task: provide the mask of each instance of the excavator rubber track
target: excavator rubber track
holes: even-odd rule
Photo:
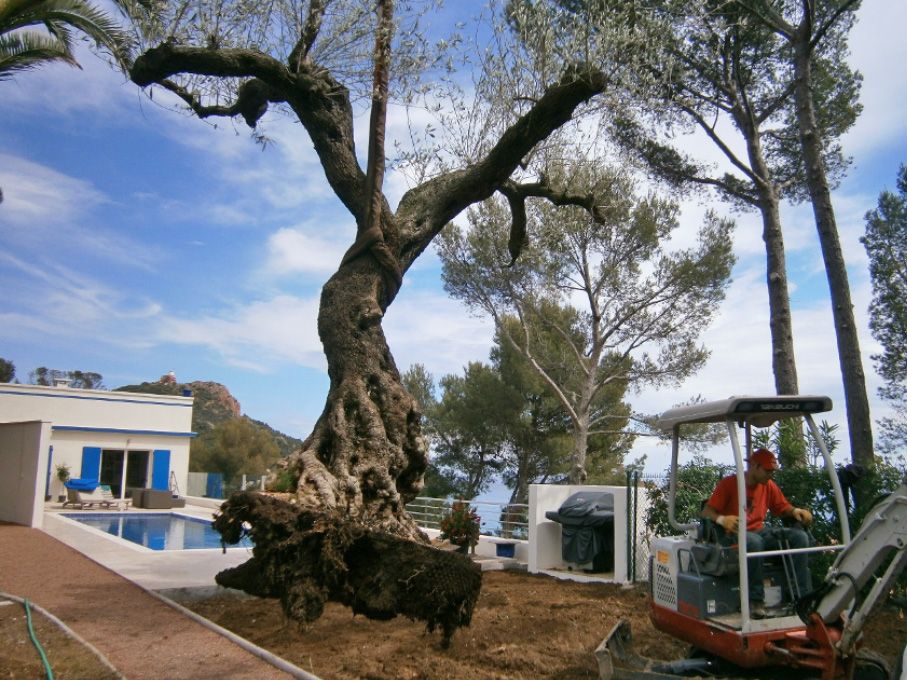
[[[633,649],[631,625],[627,620],[621,619],[613,628],[595,651],[601,680],[675,680],[679,677],[692,678],[709,678],[722,677],[731,680],[744,680],[738,676],[730,676],[722,673],[718,662],[709,658],[691,658],[672,661],[656,660],[640,655]]]

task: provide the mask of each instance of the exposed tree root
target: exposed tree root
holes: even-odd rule
[[[426,622],[429,633],[437,628],[442,631],[442,646],[446,647],[457,627],[469,625],[481,586],[481,570],[467,557],[394,536],[352,521],[337,510],[314,511],[256,492],[243,492],[234,495],[222,505],[214,525],[226,543],[235,543],[244,535],[250,535],[255,545],[252,558],[238,567],[222,571],[215,577],[218,584],[259,596],[279,599],[287,617],[306,625],[318,618],[326,601],[339,602],[372,619],[391,619],[399,614]]]
[[[296,503],[314,513],[333,512],[342,513],[351,520],[405,539],[424,541],[421,532],[404,511],[405,505],[422,489],[422,476],[427,463],[427,453],[415,404],[399,382],[399,376],[384,371],[349,378],[330,390],[325,410],[302,448],[278,465],[289,472],[296,484]]]

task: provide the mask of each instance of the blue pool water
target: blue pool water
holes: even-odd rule
[[[221,537],[214,529],[211,521],[187,516],[168,513],[95,513],[77,514],[64,513],[64,516],[110,534],[154,550],[189,550],[221,547]],[[228,547],[252,547],[252,542],[245,537],[240,543]]]

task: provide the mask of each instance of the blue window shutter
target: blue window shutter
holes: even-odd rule
[[[101,447],[87,447],[83,447],[81,470],[80,479],[99,481],[99,477],[101,454]]]
[[[152,483],[151,488],[159,490],[169,490],[170,458],[170,450],[153,450],[152,475]]]
[[[51,493],[51,473],[53,458],[53,445],[49,446],[47,468],[46,476],[45,493],[45,500],[49,500]]]

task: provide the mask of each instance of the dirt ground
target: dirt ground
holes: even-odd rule
[[[482,680],[524,678],[596,679],[599,675],[594,650],[621,617],[631,620],[636,651],[655,658],[683,658],[688,647],[653,628],[648,619],[645,586],[626,588],[612,584],[584,584],[510,571],[484,572],[482,590],[470,627],[457,631],[448,649],[441,649],[439,633],[425,634],[423,625],[399,618],[389,621],[371,621],[341,606],[329,603],[323,616],[305,632],[285,621],[276,602],[244,597],[221,597],[182,604],[325,680],[354,679],[410,679],[473,678]],[[866,631],[866,645],[883,654],[894,667],[907,639],[907,622],[902,611],[891,607],[878,610]],[[776,673],[766,671],[765,678],[774,678]]]
[[[682,658],[687,646],[653,629],[647,617],[645,586],[626,588],[611,584],[583,584],[517,572],[485,571],[482,588],[471,626],[457,631],[448,649],[441,649],[439,633],[425,634],[424,626],[401,617],[388,621],[371,621],[339,605],[328,603],[324,615],[305,632],[284,618],[276,601],[233,595],[181,602],[209,619],[325,680],[352,679],[375,680],[465,678],[482,680],[524,678],[593,679],[599,677],[593,651],[620,618],[631,620],[636,650],[654,658]],[[43,677],[39,658],[28,639],[23,608],[16,606],[0,606],[0,679]],[[90,652],[54,630],[54,625],[35,614],[34,627],[59,680],[88,680],[109,677]],[[887,606],[875,613],[865,632],[866,645],[882,654],[894,667],[907,639],[907,621],[901,609]],[[777,673],[766,671],[764,678],[774,678]]]
[[[117,676],[92,653],[79,642],[65,634],[59,627],[33,608],[30,613],[33,634],[48,658],[56,680],[114,680]],[[23,605],[14,601],[0,600],[0,678],[44,678],[45,672],[41,658],[29,635],[27,615]]]

